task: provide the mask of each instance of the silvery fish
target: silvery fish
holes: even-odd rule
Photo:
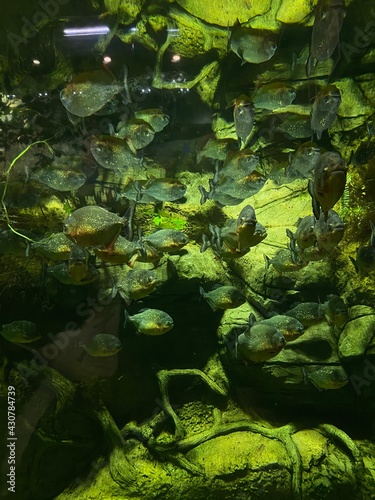
[[[324,87],[315,98],[312,108],[311,115],[311,129],[314,134],[315,132],[319,141],[323,131],[328,129],[336,118],[337,111],[341,102],[341,95],[339,89],[333,85],[329,85]]]
[[[99,110],[123,89],[123,86],[116,82],[115,78],[108,70],[102,69],[86,72],[75,75],[60,93],[60,98],[62,103],[69,113],[76,116],[83,117],[90,116]]]
[[[333,53],[339,43],[339,35],[346,14],[344,0],[320,0],[316,10],[312,33],[310,48],[310,54],[307,63],[306,73],[308,77],[318,62],[327,60]]]
[[[231,50],[242,59],[242,65],[246,62],[258,64],[269,60],[274,54],[277,48],[276,38],[273,32],[266,30],[260,30],[249,27],[241,27],[237,22],[232,29],[229,42]]]
[[[122,344],[119,338],[113,335],[109,334],[97,334],[87,340],[78,344],[91,356],[96,357],[105,357],[112,356],[119,352],[122,348]]]
[[[342,195],[346,184],[346,177],[347,169],[340,154],[335,152],[326,152],[320,156],[315,168],[313,181],[309,180],[308,189],[312,199],[312,204],[313,212],[317,220],[320,218],[320,208],[323,212],[327,221],[328,211],[333,208]]]
[[[134,326],[138,333],[150,336],[157,336],[165,334],[174,327],[173,319],[164,311],[156,309],[144,309],[131,317],[125,309],[125,321],[124,326],[126,326],[127,321],[130,321]]]
[[[284,107],[290,105],[296,97],[296,91],[291,85],[285,82],[270,82],[258,87],[252,97],[252,100],[256,108],[272,110]]]
[[[320,217],[315,223],[314,228],[314,232],[318,246],[323,249],[328,253],[332,251],[339,243],[343,237],[345,225],[339,216],[333,209],[328,211],[328,216],[326,221],[323,213],[321,213]]]

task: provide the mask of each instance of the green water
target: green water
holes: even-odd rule
[[[375,362],[375,269],[374,208],[375,4],[373,0],[309,2],[239,0],[235,2],[181,0],[171,1],[48,0],[7,4],[0,21],[0,279],[1,497],[25,500],[102,498],[147,499],[373,499],[374,439],[373,429]]]

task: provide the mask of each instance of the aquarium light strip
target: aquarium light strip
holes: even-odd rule
[[[96,26],[96,27],[74,28],[68,28],[64,29],[64,35],[68,37],[73,36],[85,36],[96,35],[107,34],[110,30],[111,29],[107,26]]]

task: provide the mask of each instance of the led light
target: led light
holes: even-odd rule
[[[34,64],[32,65],[38,66],[42,63],[37,59],[33,59],[32,63]]]
[[[104,56],[103,61],[104,64],[108,64],[112,61],[111,57],[107,56]]]
[[[171,62],[175,63],[180,61],[181,60],[181,56],[177,54],[174,54],[171,59]]]
[[[80,28],[68,28],[64,29],[64,35],[68,37],[90,36],[95,35],[102,35],[107,34],[110,30],[111,29],[107,26],[101,26],[88,27]]]

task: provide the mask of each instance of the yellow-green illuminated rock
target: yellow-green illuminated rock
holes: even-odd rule
[[[212,0],[208,3],[201,0],[177,0],[177,3],[191,14],[211,24],[216,24],[220,26],[232,26],[238,20],[241,24],[256,16],[263,14],[270,9],[271,4],[271,0],[238,0],[234,2],[225,0]]]
[[[276,18],[277,20],[286,24],[301,23],[306,21],[307,17],[312,13],[313,7],[317,2],[316,0],[310,1],[312,0],[282,0],[282,4],[277,12]]]

